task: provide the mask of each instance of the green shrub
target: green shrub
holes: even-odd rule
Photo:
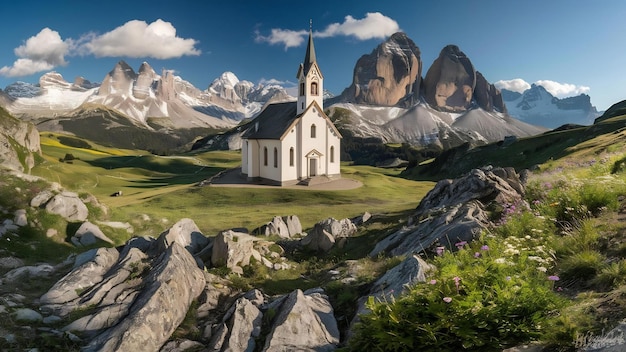
[[[410,288],[408,293],[395,299],[379,302],[370,297],[367,306],[372,312],[361,316],[361,321],[355,328],[355,335],[349,342],[350,349],[357,351],[368,350],[403,351],[426,350],[440,351],[477,350],[495,350],[518,343],[538,338],[554,312],[565,305],[565,300],[555,293],[554,282],[548,278],[559,279],[544,272],[541,261],[530,259],[535,257],[536,248],[525,250],[526,246],[523,242],[533,240],[524,238],[508,242],[494,236],[470,246],[461,244],[462,249],[455,253],[447,252],[435,259],[435,265],[439,270],[429,281]],[[519,242],[519,246],[512,245],[511,242]]]
[[[564,279],[572,279],[591,280],[602,267],[605,259],[602,254],[594,250],[586,250],[581,252],[573,254],[564,258],[560,264],[560,270],[561,274]]]
[[[593,284],[605,289],[611,289],[615,288],[620,285],[626,284],[626,258],[621,260],[607,265],[600,270],[597,275],[592,282]]]

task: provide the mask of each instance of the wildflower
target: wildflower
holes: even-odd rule
[[[537,270],[541,272],[547,272],[547,268],[542,266],[541,267],[537,267]]]
[[[444,302],[449,303],[453,300],[452,299],[451,297],[444,297],[443,300]]]
[[[434,285],[437,283],[437,280],[433,279],[429,281],[429,284]]]
[[[552,276],[548,276],[548,280],[553,281],[559,281],[560,279],[559,277],[555,275],[550,275]]]
[[[511,279],[511,277],[510,276],[506,276],[505,279],[506,281],[510,281]]]
[[[461,280],[462,279],[457,276],[456,275],[453,279],[455,283],[455,286],[458,293],[459,290],[459,283]]]
[[[481,255],[481,253],[479,252],[475,252],[474,255],[475,258],[479,258]]]
[[[498,258],[494,260],[495,263],[500,264],[504,264],[506,262],[505,258]]]
[[[441,256],[443,253],[445,249],[446,248],[442,246],[438,246],[437,248],[436,246],[436,252],[438,256]]]
[[[558,288],[557,286],[557,291],[559,292],[563,291],[563,289],[560,285]]]
[[[484,251],[488,251],[490,249],[488,245],[482,245],[480,249]]]
[[[459,249],[460,249],[467,244],[467,241],[459,241],[461,242],[458,242],[454,245]]]

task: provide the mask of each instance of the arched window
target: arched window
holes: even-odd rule
[[[303,96],[305,93],[305,84],[303,81],[301,84],[300,82],[299,95],[299,96]]]
[[[312,82],[311,85],[311,95],[318,95],[318,86],[317,82]]]
[[[264,166],[267,166],[268,164],[268,152],[267,147],[264,147],[263,155],[264,157]]]
[[[316,138],[316,128],[315,124],[313,124],[311,125],[310,134],[311,138]]]
[[[330,149],[330,162],[333,163],[334,163],[334,146],[331,146]]]
[[[294,149],[292,146],[289,151],[289,164],[290,166],[294,166]]]
[[[273,152],[274,160],[274,167],[277,168],[278,166],[278,152],[276,147],[275,147]]]

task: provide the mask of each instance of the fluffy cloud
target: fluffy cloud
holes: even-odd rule
[[[396,21],[378,12],[373,13],[367,13],[363,19],[356,19],[350,15],[346,16],[343,23],[333,23],[329,25],[322,31],[315,32],[313,36],[322,38],[340,36],[351,36],[361,40],[365,40],[377,38],[385,38],[400,30]],[[258,42],[266,42],[272,45],[284,45],[285,50],[291,47],[298,47],[305,41],[308,31],[304,30],[297,31],[282,29],[272,29],[270,35],[264,37],[257,30],[255,40]]]
[[[529,83],[520,78],[509,80],[501,80],[494,83],[495,86],[499,89],[505,89],[511,91],[522,93],[531,87]]]
[[[270,45],[283,44],[286,50],[291,47],[298,47],[303,43],[308,32],[303,30],[302,31],[298,31],[279,29],[272,29],[270,36],[262,36],[258,30],[255,34],[255,41],[260,43],[261,42],[266,42],[272,44]]]
[[[584,86],[579,86],[572,84],[565,83],[561,83],[549,80],[539,80],[535,82],[535,84],[543,86],[546,90],[556,97],[560,98],[579,95],[584,93],[585,95],[590,91],[590,87]]]
[[[353,36],[360,40],[365,40],[377,38],[385,38],[399,31],[399,26],[396,21],[378,12],[373,13],[367,13],[364,19],[356,19],[349,15],[345,17],[344,23],[335,23],[331,24],[323,31],[315,34],[320,37],[332,37],[340,35],[349,36]]]
[[[159,19],[149,24],[144,21],[134,20],[130,21],[119,27],[107,33],[89,39],[88,42],[80,45],[78,50],[84,53],[85,51],[98,57],[114,57],[123,56],[137,58],[146,57],[150,57],[158,59],[165,59],[176,58],[187,55],[200,55],[201,51],[195,48],[197,41],[193,39],[185,39],[176,36],[176,28],[170,23]]]
[[[62,40],[58,32],[45,27],[36,35],[27,39],[25,43],[14,50],[15,55],[19,58],[10,66],[5,66],[0,69],[0,75],[12,77],[24,76],[47,70],[50,70],[57,66],[63,66],[67,64],[65,57],[68,53],[70,46],[69,42]]]
[[[537,80],[533,84],[544,87],[549,93],[558,98],[563,98],[582,94],[586,94],[590,91],[590,87],[577,85],[566,83],[562,83],[549,80]],[[494,83],[495,86],[499,89],[505,89],[521,93],[530,88],[531,84],[520,78],[509,80],[501,80]]]
[[[38,34],[26,40],[24,44],[16,48],[14,52],[18,59],[10,66],[0,67],[0,75],[11,77],[27,76],[38,72],[51,70],[58,66],[66,65],[65,57],[75,55],[93,55],[97,57],[131,57],[135,58],[148,57],[159,59],[177,58],[186,55],[200,55],[201,51],[195,48],[197,41],[193,39],[185,39],[176,36],[176,28],[170,23],[159,19],[149,24],[144,21],[133,20],[102,35],[88,33],[77,39],[68,38],[63,40],[58,32],[45,27]]]

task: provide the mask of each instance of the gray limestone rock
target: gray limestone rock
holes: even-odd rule
[[[21,226],[26,226],[28,223],[26,211],[25,209],[17,209],[14,214],[14,218],[13,222],[18,226],[23,227]]]
[[[88,209],[76,193],[66,191],[54,196],[46,203],[45,208],[49,213],[60,215],[68,221],[86,221],[88,214]]]
[[[486,208],[491,204],[497,204],[502,207],[513,204],[525,206],[524,195],[524,187],[519,178],[513,169],[491,168],[473,170],[463,177],[453,180],[441,180],[435,186],[422,200],[409,219],[408,225],[387,237],[378,243],[369,255],[374,257],[382,253],[393,255],[403,255],[425,251],[437,243],[449,247],[460,241],[470,241],[484,229],[491,224],[490,215]]]
[[[261,331],[261,326],[263,318],[263,314],[256,305],[245,297],[240,297],[226,314],[209,344],[211,351],[239,351],[254,352],[256,345],[256,340],[259,336]]]
[[[263,351],[284,351],[288,350],[299,351],[334,351],[339,343],[340,334],[333,313],[333,309],[326,296],[317,292],[306,295],[299,289],[290,294],[283,300],[266,341]]]
[[[15,318],[17,321],[26,322],[41,322],[43,319],[42,315],[36,311],[26,308],[20,308],[22,309],[17,309],[14,313]]]
[[[114,242],[106,236],[100,229],[97,225],[87,221],[82,224],[71,239],[74,244],[78,246],[85,246],[89,245],[94,244],[99,240],[112,244]]]
[[[159,252],[163,251],[173,243],[175,242],[187,249],[193,256],[203,250],[206,246],[210,244],[210,240],[203,235],[193,220],[186,218],[180,220],[167,230],[160,234],[156,242]]]

